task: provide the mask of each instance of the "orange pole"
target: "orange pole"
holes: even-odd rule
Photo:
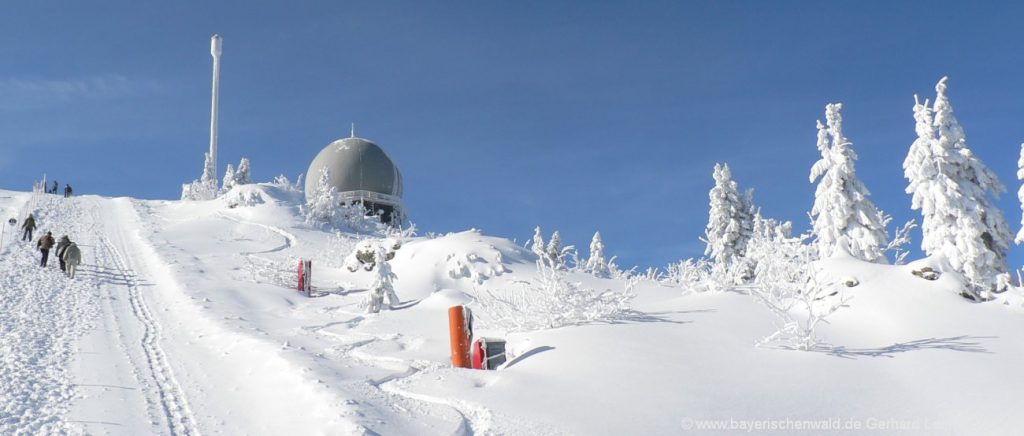
[[[462,368],[471,368],[470,349],[470,335],[469,328],[466,321],[466,313],[468,310],[462,305],[450,307],[448,311],[451,349],[451,357],[453,367]]]

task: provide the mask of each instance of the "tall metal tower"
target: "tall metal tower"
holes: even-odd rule
[[[213,74],[212,93],[211,116],[210,139],[210,158],[213,165],[213,180],[219,180],[217,166],[217,150],[218,128],[218,109],[219,87],[220,65],[220,59],[222,51],[222,39],[219,35],[215,34],[211,38],[211,54],[213,58]]]

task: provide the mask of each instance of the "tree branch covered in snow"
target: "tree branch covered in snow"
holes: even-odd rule
[[[753,240],[747,251],[755,253],[760,257],[755,270],[755,277],[749,293],[775,316],[777,330],[758,342],[758,346],[773,345],[786,349],[801,350],[821,349],[826,345],[816,332],[817,326],[827,322],[827,317],[843,307],[848,300],[832,281],[822,283],[812,262],[815,257],[814,247],[803,243],[809,236],[804,235],[770,243],[760,243],[765,240]]]
[[[481,316],[495,327],[517,332],[538,330],[600,322],[613,322],[629,318],[634,314],[629,305],[630,301],[634,296],[632,289],[637,280],[629,280],[624,291],[606,290],[602,292],[582,287],[581,283],[569,281],[564,272],[539,259],[537,263],[537,276],[530,284],[503,291],[488,291],[477,302]]]
[[[906,247],[912,244],[911,231],[917,227],[916,221],[912,219],[896,230],[884,250],[887,253],[892,253],[892,261],[893,265],[901,265],[906,263],[906,257],[910,254],[910,250]],[[883,225],[887,227],[892,217],[879,212],[882,216],[880,219]]]

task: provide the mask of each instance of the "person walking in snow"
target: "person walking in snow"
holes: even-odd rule
[[[36,227],[36,223],[32,214],[29,214],[25,220],[22,226],[24,230],[23,241],[31,241],[33,238],[33,231]]]
[[[55,194],[57,194],[59,184],[57,180],[54,180],[53,185],[53,187],[50,193]]]
[[[66,274],[69,278],[73,279],[78,266],[81,262],[81,252],[76,243],[72,242],[65,250],[61,259],[62,264],[66,264],[67,266]]]
[[[66,186],[64,192],[64,197],[67,198],[71,196],[72,194],[72,186],[71,188],[70,184],[66,184]]]
[[[40,238],[38,242],[37,241],[37,246],[41,252],[42,255],[40,265],[46,268],[49,255],[49,251],[55,245],[55,241],[53,237],[51,232],[47,232],[47,234]]]
[[[72,243],[67,235],[63,235],[56,245],[56,251],[55,253],[57,257],[61,271],[66,271],[66,267],[64,257],[65,251]]]

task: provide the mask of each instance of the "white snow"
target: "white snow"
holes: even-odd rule
[[[54,264],[40,269],[34,243],[15,241],[8,225],[0,254],[0,434],[608,434],[679,434],[721,421],[724,425],[835,420],[886,434],[1018,434],[1024,379],[1017,375],[1024,364],[1024,293],[1015,288],[984,304],[959,297],[964,280],[944,262],[932,258],[897,266],[873,264],[846,257],[819,261],[818,268],[839,280],[860,282],[842,291],[851,300],[818,329],[827,346],[807,353],[753,345],[774,330],[773,315],[743,292],[700,292],[650,281],[632,283],[631,311],[597,322],[577,322],[560,328],[508,333],[488,312],[487,297],[537,283],[537,255],[511,242],[477,230],[405,240],[391,262],[400,305],[369,315],[360,308],[375,274],[344,269],[342,260],[366,236],[328,231],[305,223],[300,195],[276,184],[245,185],[246,198],[258,196],[263,202],[155,201],[87,196],[65,199],[49,195],[0,191],[0,218],[35,213],[41,230],[70,235],[82,247],[83,263],[76,280],[65,279]],[[513,359],[499,371],[450,369],[446,310],[453,304],[467,304],[476,311],[476,336],[507,338]],[[596,292],[624,292],[628,282],[560,269],[566,281]],[[298,259],[313,259],[314,295],[307,298],[295,289]],[[927,264],[941,273],[937,281],[925,280],[911,273]]]

